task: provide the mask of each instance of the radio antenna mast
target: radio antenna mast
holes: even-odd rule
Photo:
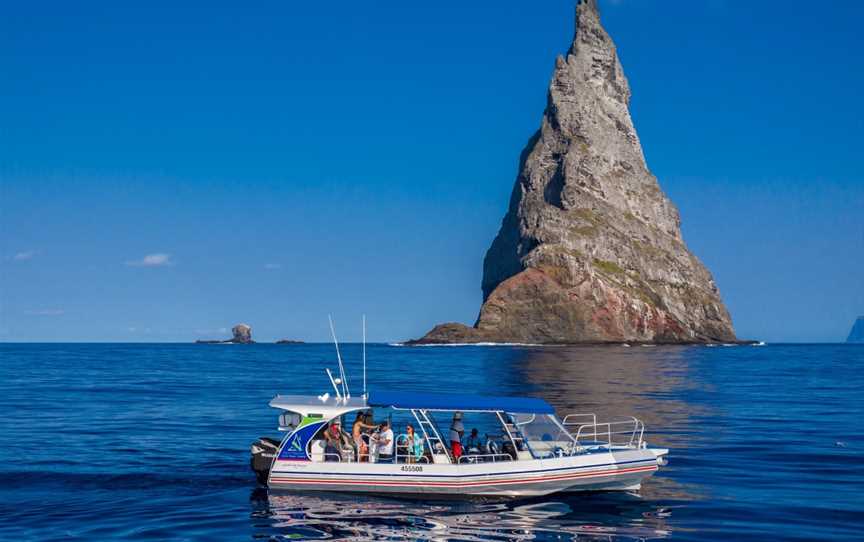
[[[328,314],[328,319],[332,336],[335,346],[339,365],[341,382],[343,389],[343,394],[346,399],[350,399],[350,390],[349,390],[344,366],[339,348],[338,341],[336,337],[332,317]]]
[[[362,351],[363,365],[363,394],[364,398],[368,397],[367,389],[366,374],[366,318],[365,314],[362,315],[363,347]]]

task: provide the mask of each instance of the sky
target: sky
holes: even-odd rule
[[[445,320],[474,323],[481,300],[482,260],[507,207],[521,149],[540,123],[555,57],[569,48],[574,24],[574,0],[393,2],[146,2],[15,2],[4,7],[0,32],[0,341],[181,341],[226,337],[235,323],[248,322],[256,339],[329,340],[328,313],[333,315],[340,340],[359,340],[361,314],[367,314],[370,341],[413,339]],[[864,174],[862,170],[864,3],[848,1],[601,0],[603,22],[615,41],[633,93],[631,110],[650,168],[680,210],[685,241],[713,272],[740,337],[777,342],[842,342],[856,317],[864,313]]]

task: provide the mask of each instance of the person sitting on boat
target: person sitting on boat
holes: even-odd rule
[[[414,463],[420,460],[423,456],[424,452],[423,439],[414,432],[413,426],[410,423],[406,425],[406,435],[407,439],[405,445],[407,449],[407,455],[406,459],[407,463]]]
[[[341,424],[338,419],[332,422],[324,432],[325,444],[325,461],[331,462],[338,461],[342,458],[342,449],[346,447],[350,447],[350,442],[347,435],[341,429]]]
[[[463,453],[461,441],[464,434],[464,426],[462,420],[462,413],[457,411],[454,414],[450,429],[450,438],[451,448],[454,459],[458,461],[459,457],[461,457]]]
[[[364,439],[363,430],[375,429],[377,426],[366,423],[367,415],[359,411],[352,426],[352,435],[356,450],[358,461],[368,461],[368,445]]]
[[[483,440],[480,436],[477,428],[472,428],[470,435],[466,438],[465,448],[468,454],[469,453],[479,454],[483,448],[484,445]]]
[[[394,443],[393,432],[387,419],[380,426],[379,432],[375,438],[377,445],[378,454],[377,461],[380,463],[389,463],[393,461],[393,453]]]

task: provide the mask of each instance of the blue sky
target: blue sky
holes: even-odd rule
[[[342,339],[358,339],[360,314],[368,314],[370,339],[386,341],[417,337],[440,321],[474,322],[481,298],[482,257],[500,224],[515,177],[519,152],[540,121],[555,56],[567,50],[573,31],[573,1],[517,2],[482,0],[473,2],[262,2],[250,7],[228,2],[127,4],[120,2],[12,3],[4,9],[0,29],[0,341],[182,341],[225,335],[233,323],[248,322],[261,341],[284,337],[327,340],[327,313],[333,314]],[[860,27],[864,4],[850,1],[779,2],[601,0],[604,23],[615,40],[633,91],[632,112],[650,167],[681,211],[685,240],[715,275],[740,336],[775,341],[839,341],[864,309],[864,175],[861,159],[864,67]]]

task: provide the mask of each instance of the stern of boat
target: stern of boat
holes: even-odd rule
[[[276,439],[268,437],[261,437],[251,445],[250,467],[255,474],[259,484],[266,486],[268,481],[268,477],[280,445],[280,441]]]

